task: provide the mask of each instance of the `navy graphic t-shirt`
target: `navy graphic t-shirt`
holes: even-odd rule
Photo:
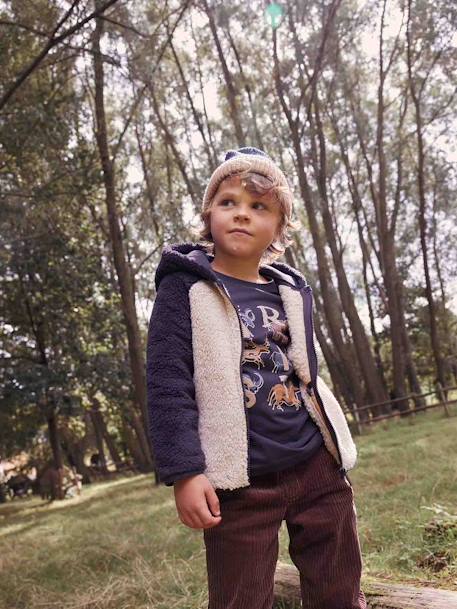
[[[288,324],[277,285],[273,279],[264,285],[231,277],[215,271],[227,290],[238,311],[241,320],[250,332],[250,338],[244,338],[244,348],[242,364],[242,373],[245,396],[245,404],[249,420],[250,475],[254,475],[281,470],[310,458],[323,443],[322,435],[308,413],[301,397],[298,378],[286,354],[290,339]]]

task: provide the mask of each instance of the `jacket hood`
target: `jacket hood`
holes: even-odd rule
[[[162,251],[162,255],[155,274],[155,286],[157,291],[162,279],[167,275],[171,273],[183,271],[194,274],[204,279],[216,282],[220,281],[210,264],[214,257],[206,251],[205,247],[199,243],[179,243],[165,246]],[[266,265],[260,265],[259,269],[263,275],[273,278],[278,284],[285,284],[297,289],[301,289],[307,285],[305,277],[297,270],[285,263],[276,262]]]

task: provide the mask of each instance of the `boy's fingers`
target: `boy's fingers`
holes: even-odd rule
[[[211,487],[206,491],[206,496],[208,507],[213,516],[220,516],[220,506],[219,499],[213,487]]]
[[[193,514],[193,524],[194,528],[200,528],[198,529],[206,528],[213,525],[215,520],[218,522],[219,518],[216,519],[211,513],[206,504],[204,506],[200,507],[196,509],[196,510]]]

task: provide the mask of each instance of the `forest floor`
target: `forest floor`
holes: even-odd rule
[[[205,552],[202,531],[188,528],[178,520],[172,487],[153,487],[152,476],[141,475],[83,487],[82,496],[60,502],[47,503],[37,498],[17,500],[0,506],[0,609],[201,609],[207,608]],[[364,563],[364,581],[380,580],[438,587],[457,590],[457,408],[453,406],[451,418],[445,418],[442,411],[419,414],[406,420],[391,421],[357,438],[359,457],[357,467],[349,473],[354,489]],[[280,532],[280,561],[289,563],[287,530],[284,522]]]

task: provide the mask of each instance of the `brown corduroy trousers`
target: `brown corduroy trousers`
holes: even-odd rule
[[[250,486],[230,491],[215,489],[219,498],[222,518],[219,525],[204,530],[208,579],[209,609],[272,609],[273,603],[274,575],[278,557],[278,535],[282,520],[286,521],[289,537],[289,553],[300,574],[302,609],[366,609],[366,601],[360,586],[362,563],[352,486],[347,478],[340,475],[338,463],[323,445],[308,461],[278,472],[252,477]]]

